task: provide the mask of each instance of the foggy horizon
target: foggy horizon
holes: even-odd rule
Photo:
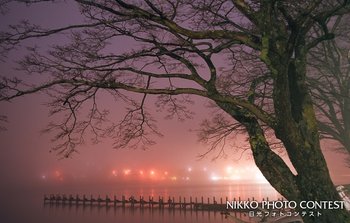
[[[268,1],[193,1],[48,1],[8,1],[0,2],[0,106],[0,221],[6,223],[29,222],[96,222],[110,222],[121,219],[126,223],[141,222],[172,222],[224,223],[232,210],[223,209],[225,199],[243,199],[279,201],[294,199],[295,203],[306,200],[325,200],[350,203],[350,168],[347,114],[346,100],[347,86],[332,86],[349,79],[350,65],[341,63],[343,49],[338,49],[339,61],[325,65],[326,72],[322,73],[323,60],[336,44],[338,24],[347,26],[348,15],[340,10],[349,3],[321,1],[317,3],[280,1],[273,5]],[[349,212],[338,209],[333,212],[325,209],[320,219],[346,219]],[[317,50],[326,40],[335,41],[331,49]],[[315,216],[294,216],[306,222],[317,222]],[[143,196],[149,196],[148,211],[143,212]],[[240,218],[252,222],[255,218],[240,213]],[[337,10],[345,19],[334,22]],[[323,6],[335,7],[334,12],[323,11]],[[112,195],[123,196],[122,200],[115,199],[112,207]],[[265,222],[275,216],[264,216],[260,220]],[[191,197],[191,201],[182,203],[180,198]],[[179,198],[179,203],[170,200],[172,196]],[[202,210],[201,216],[192,208]],[[152,196],[160,198],[154,204]],[[183,213],[187,206],[192,212]],[[341,38],[342,45],[349,44]],[[163,196],[170,199],[163,203]],[[99,206],[105,205],[105,213]],[[169,212],[161,211],[168,206]],[[153,212],[154,205],[160,208]],[[86,209],[88,200],[91,208]],[[293,210],[303,210],[296,206]]]

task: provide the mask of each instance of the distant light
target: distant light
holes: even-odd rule
[[[131,171],[130,169],[126,169],[122,172],[124,172],[124,175],[129,175]]]
[[[165,170],[164,175],[168,175],[168,172],[166,171]]]
[[[191,178],[187,176],[185,179],[187,181],[191,180],[189,179]]]
[[[192,170],[192,168],[190,166],[187,170],[189,171],[187,172],[191,172]]]
[[[268,182],[264,176],[263,176],[261,172],[257,172],[255,175],[255,181],[261,183],[268,183]]]
[[[213,181],[217,181],[221,179],[221,177],[215,176],[216,175],[210,177],[212,178],[209,178]]]
[[[44,180],[47,178],[46,175],[42,175],[41,178]]]
[[[55,176],[58,177],[62,176],[61,175],[60,171],[56,170],[55,172]]]
[[[113,170],[112,173],[113,176],[117,176],[117,171],[115,170]]]
[[[205,168],[204,166],[203,171],[205,171],[206,173],[207,169],[206,166]]]
[[[142,170],[140,170],[139,173],[140,175],[144,175],[144,171]]]
[[[227,174],[231,174],[233,169],[231,166],[227,166],[226,168],[226,172]]]
[[[177,177],[176,176],[172,176],[170,179],[173,181],[176,181],[177,179]]]
[[[241,180],[242,179],[240,175],[232,175],[232,177],[231,175],[229,179],[232,180]]]
[[[155,175],[155,171],[151,170],[150,172],[150,176],[151,174],[152,176]]]

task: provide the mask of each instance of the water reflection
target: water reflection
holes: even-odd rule
[[[70,194],[79,194],[81,199],[84,194],[89,198],[91,193],[96,199],[100,193],[103,198],[107,195],[112,198],[116,195],[119,200],[123,194],[127,199],[131,196],[138,198],[142,195],[147,201],[149,196],[153,195],[156,200],[160,196],[167,200],[169,196],[178,200],[180,196],[188,201],[191,196],[194,202],[196,198],[200,203],[202,195],[206,204],[209,197],[211,202],[214,196],[219,203],[222,197],[224,202],[227,196],[229,200],[240,196],[242,200],[253,197],[257,200],[268,197],[272,200],[275,200],[281,196],[269,186],[259,185],[179,185],[172,186],[156,185],[124,185],[102,186],[84,186],[72,186],[33,188],[12,188],[1,194],[0,205],[0,221],[8,223],[16,223],[20,222],[33,223],[43,222],[48,223],[93,223],[97,222],[102,223],[113,223],[117,222],[126,223],[137,223],[141,222],[150,223],[166,222],[175,223],[202,223],[215,222],[219,223],[228,222],[233,222],[226,219],[218,212],[172,209],[167,208],[159,209],[157,205],[152,209],[147,206],[140,208],[137,204],[134,209],[127,207],[123,209],[120,205],[115,208],[112,204],[108,207],[95,205],[77,205],[47,204],[43,206],[43,195],[55,194],[57,193],[69,195]],[[242,218],[248,221],[249,219],[241,213],[237,213],[238,217]]]
[[[162,222],[179,223],[196,222],[200,223],[217,222],[217,223],[224,222],[229,222],[222,213],[215,211],[210,211],[198,210],[200,211],[178,209],[151,207],[139,207],[137,206],[133,207],[109,206],[87,205],[74,205],[64,204],[46,203],[43,208],[44,214],[48,216],[52,219],[56,219],[65,222],[115,222],[132,223],[136,222],[155,223]],[[243,213],[241,217],[244,218]]]

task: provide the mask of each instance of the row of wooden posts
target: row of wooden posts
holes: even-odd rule
[[[227,211],[226,205],[228,198],[226,197],[225,199],[221,198],[218,201],[214,196],[210,202],[209,198],[205,201],[203,196],[199,199],[190,197],[188,201],[185,197],[180,196],[178,200],[175,200],[175,197],[170,197],[166,200],[162,197],[159,196],[158,199],[154,199],[154,197],[150,196],[146,199],[141,195],[137,201],[133,195],[127,199],[124,195],[119,200],[115,194],[112,200],[107,194],[104,199],[99,195],[96,199],[92,195],[88,198],[85,194],[83,197],[70,195],[56,195],[52,194],[50,195],[44,195],[44,204],[57,204],[80,205],[86,205],[111,206],[134,207],[148,207],[152,208],[156,207],[161,208],[169,208],[176,209],[174,208],[197,210],[206,210]],[[241,201],[240,197],[237,199],[233,198],[233,201]],[[246,200],[248,201],[254,200],[254,198]]]

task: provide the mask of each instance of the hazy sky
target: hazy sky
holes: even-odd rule
[[[7,103],[1,103],[1,114],[8,115],[9,121],[7,125],[8,131],[0,133],[0,159],[1,163],[0,174],[1,179],[6,179],[4,184],[38,183],[45,178],[64,175],[77,177],[88,176],[106,178],[110,177],[114,170],[121,172],[126,169],[138,170],[142,169],[175,172],[185,172],[191,168],[199,171],[208,170],[208,178],[214,173],[220,175],[229,166],[236,169],[254,165],[249,156],[245,156],[236,162],[240,154],[236,153],[224,159],[219,159],[213,162],[211,160],[215,153],[202,160],[198,160],[197,155],[206,151],[206,146],[199,143],[195,132],[189,130],[199,128],[200,121],[211,114],[205,106],[208,102],[202,99],[193,97],[196,103],[193,109],[196,115],[194,119],[179,122],[175,120],[164,120],[165,113],[157,113],[153,115],[157,118],[159,130],[163,133],[164,137],[154,138],[158,143],[147,150],[118,150],[112,149],[112,142],[108,139],[97,145],[87,144],[79,147],[81,154],[75,154],[72,158],[61,160],[53,153],[49,153],[52,144],[50,135],[39,133],[43,130],[50,120],[48,116],[48,109],[42,104],[48,100],[44,95],[30,95]],[[26,7],[16,7],[10,11],[0,23],[0,28],[4,28],[8,24],[12,24],[21,19],[27,19],[47,25],[71,24],[80,18],[73,7],[68,8],[60,4],[49,7],[39,5],[28,11]],[[345,167],[343,155],[327,150],[326,156],[332,176],[336,183],[350,181],[350,169]],[[8,75],[20,74],[12,69],[15,61],[19,59],[24,53],[20,50],[11,53],[5,62],[0,63],[1,75]],[[121,49],[125,47],[131,47],[128,42],[120,42],[116,49]],[[120,116],[117,109],[110,110],[116,117]],[[50,44],[52,40],[43,39],[42,45]],[[100,99],[108,106],[115,106],[105,99]],[[242,137],[232,144],[238,145],[242,143]],[[323,143],[324,148],[330,147],[331,143],[327,142]],[[55,39],[55,41],[62,41],[62,39]],[[32,44],[28,40],[27,45]]]

